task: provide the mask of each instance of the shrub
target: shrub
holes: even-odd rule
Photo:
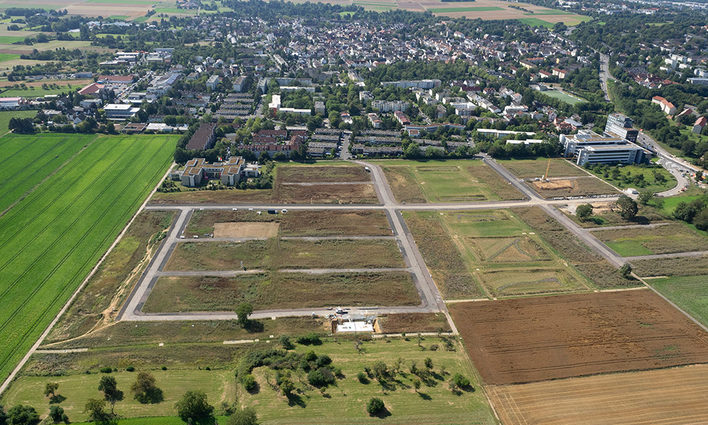
[[[309,333],[309,334],[302,336],[297,339],[297,342],[304,345],[320,345],[323,343],[322,342],[320,338],[317,334],[313,333]]]
[[[374,416],[375,415],[379,415],[385,411],[385,404],[381,399],[376,397],[372,397],[367,404],[367,411],[370,415]]]
[[[101,373],[110,373],[114,370],[110,367],[102,367],[100,370]]]
[[[285,336],[281,336],[280,339],[280,343],[284,350],[290,350],[295,348],[294,344],[292,343],[289,337]]]
[[[244,387],[247,391],[252,392],[257,388],[257,383],[253,375],[249,374],[247,374],[241,378],[241,382],[244,386]]]
[[[357,375],[357,379],[358,379],[360,383],[364,384],[368,384],[369,382],[368,376],[363,372],[359,372]]]
[[[130,366],[126,368],[126,371],[131,372],[135,371],[135,368],[132,366]]]
[[[332,372],[332,371],[325,367],[321,367],[317,369],[310,371],[307,376],[310,384],[316,387],[325,387],[335,382],[335,377]]]

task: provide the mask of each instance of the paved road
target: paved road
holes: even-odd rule
[[[604,54],[600,54],[600,60],[601,60],[599,76],[600,76],[601,84],[602,89],[605,95],[605,100],[610,101],[609,93],[608,88],[608,79],[614,80],[614,77],[611,76],[609,70],[609,56]]]
[[[281,185],[302,186],[309,186],[332,185],[367,185],[372,184],[372,181],[354,181],[350,182],[290,182],[280,183]]]
[[[674,223],[666,222],[661,223],[643,224],[630,225],[622,226],[612,226],[600,227],[586,228],[586,230],[592,232],[596,231],[615,230],[620,230],[638,228],[646,229],[647,228],[654,228],[669,225]]]

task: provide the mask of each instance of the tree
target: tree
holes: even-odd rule
[[[693,224],[700,230],[708,230],[708,208],[704,208],[701,212],[696,215],[693,220]]]
[[[114,377],[110,376],[103,376],[99,383],[98,390],[103,392],[105,400],[111,404],[111,414],[113,415],[114,411],[115,403],[119,401],[123,400],[123,392],[117,388],[117,383]]]
[[[89,416],[89,420],[93,422],[98,425],[113,425],[117,423],[117,421],[114,415],[105,411],[106,401],[97,399],[89,399],[85,406],[84,413],[87,413]]]
[[[7,424],[7,420],[8,418],[6,413],[2,405],[0,405],[0,425],[5,425]]]
[[[163,399],[163,394],[161,389],[156,386],[156,381],[152,374],[145,372],[140,372],[137,376],[136,380],[131,387],[131,390],[134,394],[134,398],[142,404],[155,403],[160,403]]]
[[[237,321],[240,327],[244,328],[248,325],[249,319],[250,314],[253,312],[253,308],[251,304],[246,302],[238,305],[235,311],[237,315]]]
[[[372,397],[367,404],[367,412],[372,416],[381,414],[386,410],[384,402],[381,399],[376,397]]]
[[[45,397],[50,397],[50,399],[54,399],[56,395],[56,392],[59,386],[59,384],[55,382],[49,382],[51,383],[46,383],[44,393]]]
[[[59,424],[57,423],[63,422],[67,424],[69,423],[69,418],[65,413],[62,407],[53,404],[50,408],[49,418],[53,421],[54,424]]]
[[[415,391],[417,393],[421,387],[421,383],[420,379],[416,378],[413,382]]]
[[[17,405],[8,410],[7,415],[7,423],[10,425],[35,425],[39,423],[40,419],[38,414],[34,408],[30,406]]]
[[[424,360],[424,363],[427,369],[431,370],[433,367],[433,362],[431,358],[430,357],[426,357]]]
[[[638,197],[639,203],[643,205],[647,205],[652,199],[654,197],[654,193],[650,191],[641,191]]]
[[[208,404],[207,395],[201,391],[188,391],[183,396],[175,405],[178,415],[184,422],[189,423],[201,422],[212,418],[214,407]]]
[[[631,277],[632,269],[630,264],[626,263],[619,269],[620,275],[626,279],[630,279]]]
[[[638,211],[638,205],[634,200],[629,197],[625,195],[621,195],[617,201],[617,207],[619,208],[619,212],[622,218],[626,220],[630,220],[634,218]]]
[[[590,204],[580,204],[576,209],[576,215],[581,221],[585,221],[589,219],[589,218],[592,214],[593,210],[593,206]]]
[[[470,380],[462,374],[457,373],[453,376],[452,381],[452,382],[456,388],[466,388],[470,386]]]
[[[238,410],[231,415],[227,421],[227,425],[258,425],[257,415],[253,408],[247,408],[240,410]]]

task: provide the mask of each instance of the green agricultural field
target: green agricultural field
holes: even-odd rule
[[[11,118],[34,118],[37,112],[38,111],[29,110],[27,111],[0,111],[0,135],[3,135],[9,131],[9,122]]]
[[[500,210],[496,211],[425,212],[407,213],[405,217],[420,247],[427,264],[443,293],[447,299],[479,297],[478,291],[466,292],[465,288],[476,289],[477,284],[483,288],[485,296],[498,297],[587,290],[587,280],[569,266],[537,235],[511,213]],[[431,235],[431,229],[444,229],[447,235]],[[451,279],[448,269],[458,270],[458,279]],[[438,257],[445,258],[442,263]]]
[[[335,384],[322,391],[306,386],[294,374],[293,381],[301,390],[297,403],[289,404],[287,399],[267,384],[274,381],[274,371],[266,367],[255,368],[252,373],[259,384],[259,391],[248,393],[234,378],[234,368],[244,351],[227,348],[232,357],[228,364],[216,370],[199,370],[195,367],[170,368],[166,371],[150,370],[156,379],[157,386],[163,390],[164,401],[150,405],[142,405],[133,400],[130,388],[137,372],[113,372],[119,387],[125,394],[124,400],[116,404],[116,411],[122,418],[120,425],[173,425],[184,424],[175,416],[174,403],[188,390],[203,390],[218,414],[222,401],[255,408],[261,424],[317,423],[322,424],[372,424],[384,421],[388,424],[408,424],[414,422],[437,424],[476,424],[491,425],[497,423],[483,391],[477,373],[458,341],[433,337],[407,339],[397,338],[362,342],[357,350],[353,341],[346,338],[325,339],[323,344],[315,346],[296,345],[292,353],[303,354],[313,350],[318,356],[326,354],[331,358],[333,367],[341,368],[342,374]],[[87,419],[83,407],[88,399],[101,397],[97,389],[100,373],[85,374],[77,371],[66,375],[49,377],[23,376],[14,382],[0,403],[7,405],[21,403],[33,406],[44,416],[48,411],[48,403],[42,392],[46,382],[59,382],[58,393],[67,398],[61,404],[74,424]],[[390,371],[390,377],[379,381],[373,378],[361,383],[356,376],[366,367],[373,369],[376,362],[384,362]],[[365,405],[371,396],[383,398],[390,415],[383,419],[367,416]],[[470,386],[457,393],[451,392],[448,383],[457,372],[470,379]],[[423,384],[417,393],[413,387],[414,376],[409,369],[414,361]],[[274,348],[272,343],[248,346],[243,349]],[[432,368],[429,372],[424,365],[426,357],[432,359]],[[96,350],[94,357],[98,360],[104,350]],[[394,372],[396,361],[400,361],[400,372]],[[212,345],[202,345],[203,350],[212,350]],[[225,417],[218,417],[219,423],[226,423]]]
[[[55,158],[51,149],[64,147],[80,152],[54,174],[37,186],[0,218],[0,300],[4,306],[0,313],[0,377],[4,379],[96,263],[165,172],[172,160],[172,154],[177,138],[173,136],[86,136],[66,135],[74,140],[70,146],[58,142],[64,135],[8,136],[0,138],[0,145],[15,143],[15,150],[19,153],[24,145],[47,145],[45,152],[35,151],[35,155],[24,159],[26,166],[32,166],[34,161]],[[19,199],[23,193],[16,193],[14,198]]]
[[[554,98],[571,105],[574,105],[580,103],[587,101],[586,100],[576,96],[572,95],[560,90],[549,90],[541,93],[552,98]],[[530,19],[535,19],[534,17]],[[551,23],[551,28],[553,25]]]
[[[440,13],[463,12],[481,12],[490,11],[505,10],[504,8],[495,6],[472,6],[468,7],[455,7],[433,8],[427,10],[433,13]]]
[[[589,171],[613,185],[621,189],[634,188],[640,191],[661,192],[675,187],[677,182],[675,177],[663,167],[645,167],[634,165],[626,165],[621,167],[611,166],[590,168]],[[613,169],[619,170],[613,173]]]
[[[646,280],[649,284],[705,325],[708,325],[708,284],[708,275],[699,275],[695,276],[678,276]]]
[[[4,62],[14,60],[20,59],[20,55],[16,54],[0,53],[0,62]]]
[[[74,157],[82,148],[95,140],[95,136],[91,135],[57,134],[38,136],[29,136],[10,134],[0,138],[0,150],[6,160],[5,166],[0,169],[0,181],[4,182],[0,186],[0,214],[24,196],[48,176],[67,165],[67,161]]]
[[[413,203],[438,202],[461,202],[495,200],[520,199],[524,197],[492,169],[481,161],[473,160],[431,161],[424,162],[400,161],[380,161],[395,197],[401,202]]]
[[[0,36],[0,44],[11,44],[15,43],[22,42],[25,40],[25,36]]]
[[[550,22],[537,18],[529,17],[531,18],[522,18],[516,19],[519,21],[527,25],[532,26],[544,27],[549,28],[553,28],[554,24]]]

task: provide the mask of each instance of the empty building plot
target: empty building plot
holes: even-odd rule
[[[194,242],[190,240],[176,245],[165,269],[178,271],[217,270],[221,271],[263,269],[271,270],[286,269],[354,269],[405,268],[405,264],[396,239],[385,239],[362,240],[340,239],[310,240],[289,239],[285,240],[254,240],[238,242]]]
[[[407,203],[446,202],[450,203],[455,202],[522,199],[523,195],[482,161],[470,160],[460,160],[458,161],[432,161],[424,163],[409,161],[388,161],[382,162],[382,167],[396,199],[400,202]]]
[[[673,253],[708,250],[708,238],[684,223],[673,223],[667,225],[644,228],[632,227],[625,229],[598,230],[593,232],[595,236],[620,255],[625,257]]]
[[[464,292],[465,287],[476,289],[473,284],[454,281],[448,271],[457,269],[466,274],[467,281],[479,283],[485,296],[499,297],[564,292],[588,291],[588,282],[576,270],[570,267],[547,246],[544,241],[510,212],[501,210],[476,211],[412,212],[406,215],[410,227],[417,240],[429,268],[448,299],[473,297],[481,294]],[[451,262],[455,259],[460,259],[456,268]]]
[[[305,236],[318,237],[341,236],[392,236],[392,231],[386,213],[382,211],[332,210],[313,211],[303,210],[292,210],[285,213],[271,214],[261,211],[243,209],[231,210],[204,210],[194,212],[184,234],[189,237],[214,234],[216,228],[232,227],[233,237],[259,237],[266,238],[273,237],[273,224],[277,225],[277,236]],[[255,229],[254,231],[237,230],[244,227]],[[260,223],[262,227],[260,232],[256,228],[255,223]]]
[[[228,277],[218,276],[163,276],[158,279],[152,292],[143,306],[143,312],[154,313],[209,311],[232,311],[241,302],[250,302],[256,310],[270,309],[317,308],[342,305],[353,306],[400,306],[420,304],[420,300],[410,272],[334,273],[313,274],[305,272],[295,273],[266,273],[246,274]]]
[[[290,165],[286,166],[277,166],[277,180],[281,183],[315,183],[338,182],[371,182],[371,174],[365,170],[363,166],[356,166],[342,165],[334,166],[330,165],[326,166],[316,165]]]
[[[705,401],[705,395],[708,391],[708,365],[694,365],[684,367],[638,372],[619,373],[541,382],[526,384],[488,387],[487,392],[502,422],[507,425],[613,425],[617,424],[630,425],[660,424],[671,425],[708,423],[708,405]]]
[[[450,305],[450,312],[463,338],[467,349],[487,384],[503,384],[522,383],[610,372],[648,369],[708,362],[708,337],[702,329],[649,289],[639,290],[503,300],[491,302],[458,303]]]

